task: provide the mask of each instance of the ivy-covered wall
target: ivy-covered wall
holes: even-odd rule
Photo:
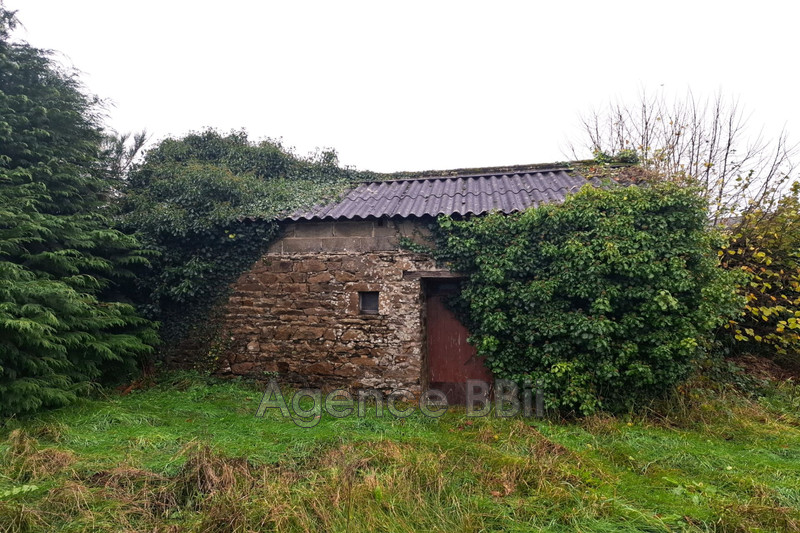
[[[276,376],[281,384],[321,387],[376,388],[387,390],[405,389],[417,394],[423,390],[425,341],[423,296],[420,275],[449,274],[446,270],[437,268],[432,258],[400,248],[401,237],[418,237],[425,232],[425,222],[385,221],[300,222],[283,226],[283,234],[259,260],[236,281],[224,309],[219,312],[210,356],[218,374],[259,379]],[[379,292],[378,314],[361,314],[359,292]],[[196,362],[196,350],[173,353],[173,363]]]
[[[669,393],[696,369],[713,364],[715,331],[740,314],[744,299],[736,294],[737,274],[720,268],[717,252],[721,237],[708,229],[705,201],[692,190],[666,183],[631,187],[586,187],[559,205],[546,205],[514,215],[493,214],[464,221],[440,218],[435,255],[467,277],[456,304],[458,316],[471,332],[471,341],[495,377],[542,384],[545,406],[568,413],[588,414],[599,410],[624,411]]]

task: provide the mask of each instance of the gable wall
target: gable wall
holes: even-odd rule
[[[379,388],[384,390],[407,389],[418,395],[424,386],[424,304],[420,276],[439,271],[443,277],[450,273],[438,268],[429,257],[400,249],[398,240],[404,235],[419,241],[426,232],[423,222],[386,221],[302,222],[288,224],[284,229],[284,236],[235,283],[222,320],[222,329],[226,346],[220,369],[222,375],[239,375],[262,379],[276,372],[279,383],[327,388]],[[364,315],[359,312],[359,290],[380,292],[378,315]]]

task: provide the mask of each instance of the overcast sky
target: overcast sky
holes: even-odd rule
[[[245,128],[252,138],[279,138],[302,154],[319,147],[335,147],[342,163],[374,171],[437,169],[565,161],[567,140],[582,140],[577,127],[579,115],[615,100],[634,102],[641,90],[684,94],[689,88],[699,98],[718,92],[737,98],[750,113],[750,126],[773,138],[785,125],[794,141],[800,136],[798,2],[676,1],[663,2],[563,1],[534,2],[402,1],[228,1],[141,0],[126,2],[104,0],[4,0],[7,8],[16,10],[24,27],[14,35],[36,46],[58,50],[62,61],[81,70],[88,89],[113,103],[107,124],[119,132],[147,129],[156,140],[211,126],[224,131]]]

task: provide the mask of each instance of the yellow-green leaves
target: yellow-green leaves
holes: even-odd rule
[[[721,256],[726,248],[728,253],[722,260],[724,267],[748,273],[748,282],[740,284],[740,292],[747,301],[743,314],[738,318],[737,323],[726,327],[732,337],[732,349],[734,353],[753,353],[772,357],[776,356],[794,361],[800,360],[800,338],[796,318],[800,312],[800,205],[795,194],[783,198],[776,208],[768,212],[756,211],[745,216],[741,225],[731,237],[730,243],[718,250]]]

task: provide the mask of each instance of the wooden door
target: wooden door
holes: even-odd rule
[[[427,307],[427,352],[429,388],[440,390],[447,396],[449,405],[464,404],[466,400],[466,380],[481,380],[491,384],[492,378],[491,374],[484,364],[482,359],[477,357],[475,348],[467,343],[468,331],[446,306],[447,299],[458,291],[458,285],[452,281],[427,281],[426,295]]]

